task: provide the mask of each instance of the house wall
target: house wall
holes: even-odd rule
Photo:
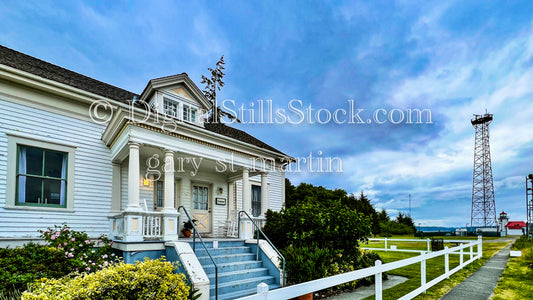
[[[269,197],[269,208],[272,210],[277,211],[281,210],[285,200],[284,184],[285,178],[282,172],[277,171],[275,172],[269,172],[267,176],[268,189]],[[242,180],[238,180],[236,183],[237,206],[238,211],[242,210]],[[261,175],[250,176],[250,185],[261,185]]]
[[[74,230],[84,230],[92,237],[108,233],[108,221],[107,216],[110,209],[112,169],[110,159],[110,152],[100,138],[106,126],[64,114],[55,113],[36,107],[35,102],[30,106],[24,104],[22,99],[12,99],[8,96],[0,95],[0,105],[2,109],[0,119],[0,238],[20,238],[37,237],[41,235],[36,231],[67,222]],[[6,209],[6,190],[15,188],[7,185],[7,160],[13,158],[14,153],[7,153],[8,137],[7,132],[19,133],[37,140],[52,140],[57,143],[76,146],[75,156],[74,199],[66,199],[74,202],[74,211],[65,211],[64,209],[44,210],[28,207],[13,209]],[[36,94],[44,104],[58,99],[49,99]]]
[[[507,235],[515,236],[519,236],[524,234],[523,233],[522,229],[507,229]]]

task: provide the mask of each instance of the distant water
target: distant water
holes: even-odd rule
[[[465,228],[463,227],[427,227],[421,226],[420,229],[422,231],[430,231],[434,232],[443,231],[454,231],[458,228]],[[418,230],[418,227],[417,228]]]

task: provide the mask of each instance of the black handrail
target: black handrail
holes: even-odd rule
[[[282,286],[286,286],[285,265],[285,259],[283,255],[278,250],[268,238],[261,229],[246,211],[239,211],[238,216],[239,225],[238,229],[239,237],[240,235],[241,214],[244,213],[247,217],[252,223],[257,230],[258,232],[256,235],[257,240],[256,255],[256,260],[259,260],[259,233],[261,233],[264,238],[277,253],[282,260],[282,271],[283,279]]]
[[[193,227],[193,250],[195,253],[196,249],[196,243],[195,239],[196,235],[197,234],[205,250],[212,262],[215,267],[215,295],[216,295],[215,299],[218,300],[218,267],[206,246],[200,234],[195,225],[193,220],[188,213],[185,207],[181,206],[177,208],[179,209],[183,209],[183,210],[188,218]]]

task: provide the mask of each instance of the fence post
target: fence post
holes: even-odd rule
[[[424,256],[422,260],[421,263],[421,288],[422,286],[424,290],[424,294],[426,291],[426,287],[425,289],[426,281],[426,260]],[[423,254],[421,255],[425,256],[425,254]]]
[[[461,244],[460,248],[461,246],[460,251],[460,255],[459,253],[460,257],[460,264],[461,268],[463,265],[463,249]]]
[[[473,245],[471,244],[469,248],[470,254],[470,260],[474,259],[473,258]]]
[[[448,279],[449,277],[448,275],[449,271],[449,257],[448,246],[446,246],[445,249],[446,250],[445,255],[445,273],[447,276]]]
[[[482,236],[478,236],[478,258],[480,259],[482,256]]]
[[[378,300],[382,300],[382,290],[383,292],[382,285],[382,272],[379,272],[375,274],[375,299]],[[376,260],[375,262],[375,266],[379,269],[382,264],[383,263],[379,260]]]
[[[385,252],[387,252],[388,251],[387,238],[386,236],[385,238]]]
[[[427,238],[427,252],[430,252],[430,238]]]

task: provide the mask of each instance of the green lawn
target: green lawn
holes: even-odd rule
[[[511,257],[502,275],[494,292],[494,296],[492,299],[498,300],[505,299],[533,299],[533,285],[530,283],[533,282],[533,270],[527,266],[526,257],[528,252],[532,252],[529,255],[533,256],[533,240],[525,245],[523,249],[518,249],[522,251],[522,257]]]
[[[430,289],[424,294],[418,296],[414,299],[438,299],[452,288],[461,282],[476,270],[487,260],[504,247],[508,243],[502,242],[493,242],[484,238],[483,249],[483,256],[481,260],[477,260],[456,273],[448,279],[441,282]],[[387,274],[399,275],[409,278],[405,282],[383,291],[383,299],[396,299],[406,294],[420,286],[420,262],[403,268],[392,270]],[[426,262],[426,283],[444,273],[444,256],[431,259]],[[416,253],[375,251],[381,256],[383,263],[387,263],[419,255]],[[422,239],[420,243],[404,242],[389,242],[387,246],[396,245],[400,249],[413,249],[426,250],[426,241]],[[450,270],[459,264],[459,255],[450,255]],[[372,242],[362,247],[384,247],[384,242]],[[468,260],[470,256],[464,255],[464,261]],[[474,256],[477,251],[477,247],[474,247]],[[365,299],[374,299],[373,295]],[[454,236],[448,239],[456,239]]]

